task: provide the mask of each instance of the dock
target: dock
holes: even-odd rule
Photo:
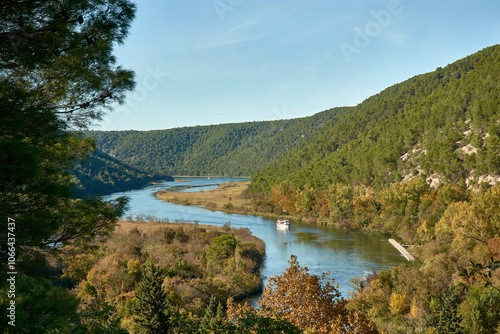
[[[394,239],[390,239],[388,240],[405,258],[409,261],[415,261],[415,258],[400,244],[395,240]]]

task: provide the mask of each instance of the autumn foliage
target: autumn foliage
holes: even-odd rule
[[[65,269],[66,277],[80,284],[77,292],[88,305],[111,305],[115,313],[121,315],[121,327],[133,331],[132,319],[136,315],[137,293],[137,286],[147,271],[147,262],[154,259],[162,273],[162,283],[171,306],[182,313],[191,314],[194,320],[203,314],[211,296],[223,301],[230,297],[240,299],[250,294],[259,292],[262,284],[260,277],[259,270],[264,254],[263,242],[250,234],[249,229],[235,229],[186,223],[133,222],[121,221],[112,237],[107,241],[100,244],[100,254],[92,256],[79,255]]]
[[[347,333],[379,333],[367,317],[357,312],[351,312],[346,307],[346,302],[342,297],[334,280],[329,278],[329,273],[325,273],[320,277],[309,273],[307,268],[299,265],[296,256],[292,256],[289,261],[290,267],[281,275],[271,277],[259,302],[259,306],[257,310],[247,305],[239,305],[229,301],[227,315],[237,322],[238,318],[249,313],[265,317],[286,319],[306,333],[328,334]]]

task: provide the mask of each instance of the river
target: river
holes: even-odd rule
[[[266,257],[261,272],[265,285],[269,277],[280,274],[288,267],[288,261],[291,255],[296,255],[300,265],[309,267],[309,272],[316,275],[331,271],[331,275],[339,285],[339,289],[344,297],[348,297],[348,291],[352,290],[351,278],[388,268],[393,265],[397,265],[406,261],[394,247],[388,242],[387,238],[356,232],[342,230],[338,228],[303,224],[292,222],[290,230],[278,230],[275,226],[275,221],[258,217],[210,211],[196,206],[184,206],[165,202],[156,198],[156,191],[185,186],[205,186],[201,189],[213,188],[217,184],[244,179],[232,178],[214,178],[188,177],[190,178],[174,178],[180,182],[165,182],[147,186],[141,189],[115,193],[104,197],[109,200],[121,196],[129,196],[129,209],[124,216],[150,215],[162,218],[167,218],[172,222],[177,221],[185,221],[198,222],[202,224],[221,226],[229,222],[232,228],[247,228],[256,236],[262,239],[266,245]],[[197,188],[190,188],[182,191],[192,191]]]

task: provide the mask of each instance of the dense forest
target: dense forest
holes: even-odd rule
[[[74,179],[73,193],[75,197],[80,198],[95,195],[138,188],[154,181],[169,181],[173,180],[170,176],[153,173],[148,173],[137,167],[133,167],[106,154],[100,150],[96,150],[82,161],[78,161],[73,169]]]
[[[394,85],[354,107],[332,109],[307,118],[144,132],[88,132],[89,126],[100,119],[111,106],[125,101],[126,94],[135,88],[134,73],[117,65],[113,47],[124,42],[137,8],[129,0],[31,0],[0,3],[0,157],[0,211],[4,228],[0,236],[0,253],[3,278],[0,284],[0,326],[5,333],[381,333],[499,333],[500,323],[500,185],[496,184],[500,166],[499,84],[500,46],[490,47],[450,65]],[[128,207],[126,197],[107,201],[98,196],[74,199],[75,176],[71,171],[116,184],[129,174],[141,178],[145,173],[119,162],[144,166],[149,174],[185,174],[252,175],[252,194],[256,206],[297,219],[305,219],[392,236],[407,244],[417,261],[354,279],[355,292],[346,300],[329,274],[312,275],[291,255],[288,270],[270,279],[256,308],[234,302],[261,289],[259,270],[264,254],[261,241],[249,235],[248,230],[205,226],[139,217],[139,222],[119,221]],[[104,153],[93,153],[94,141],[76,134],[86,130]]]
[[[262,207],[271,207],[276,214],[287,214],[291,217],[391,236],[408,245],[417,259],[412,265],[403,265],[365,277],[354,279],[357,289],[349,301],[349,307],[361,311],[377,324],[378,329],[393,333],[497,333],[500,327],[500,185],[496,185],[500,174],[500,94],[500,85],[495,78],[500,77],[500,46],[493,46],[431,73],[420,75],[388,88],[346,112],[320,129],[321,134],[295,153],[254,174],[250,188]]]
[[[269,192],[272,186],[286,180],[300,187],[307,185],[325,190],[330,183],[340,182],[346,184],[371,186],[378,189],[390,183],[417,176],[428,178],[437,184],[450,182],[463,187],[486,180],[491,181],[497,176],[500,163],[497,157],[500,145],[498,135],[498,83],[495,79],[498,68],[499,51],[496,45],[433,72],[416,76],[386,89],[355,107],[334,108],[309,117],[287,120],[203,126],[147,131],[92,131],[85,133],[95,139],[98,148],[110,155],[129,164],[142,167],[151,172],[173,175],[214,175],[253,176],[252,190]]]
[[[464,187],[482,180],[485,175],[498,177],[500,166],[500,109],[500,84],[497,79],[500,74],[500,45],[488,48],[430,73],[419,75],[384,90],[338,116],[320,129],[321,133],[296,153],[253,175],[253,190],[270,192],[272,186],[286,180],[299,187],[307,185],[319,189],[325,189],[333,183],[370,186],[380,189],[391,183],[416,176],[435,179],[436,183],[452,183]]]
[[[336,183],[330,185],[327,190],[317,192],[312,188],[296,188],[287,180],[273,187],[269,197],[258,196],[261,206],[271,207],[277,216],[285,214],[293,219],[331,224],[350,230],[360,230],[396,239],[408,247],[416,261],[376,273],[353,279],[356,290],[348,301],[348,308],[359,311],[376,323],[379,330],[385,330],[389,333],[497,333],[500,325],[500,212],[500,186],[478,185],[469,190],[448,183],[436,189],[432,188],[422,176],[394,183],[378,191],[370,187]]]
[[[313,116],[298,119],[203,126],[147,131],[93,131],[85,133],[96,141],[97,147],[108,154],[129,164],[141,167],[151,172],[162,173],[169,175],[190,175],[249,176],[303,144],[322,127],[325,123],[343,112],[346,108],[337,108],[321,112]]]

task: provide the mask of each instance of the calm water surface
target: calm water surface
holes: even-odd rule
[[[331,271],[331,275],[340,285],[339,289],[344,297],[348,297],[347,293],[352,290],[352,284],[348,281],[354,277],[388,268],[406,261],[394,247],[385,238],[363,234],[358,232],[350,232],[330,227],[315,226],[292,223],[290,230],[278,230],[275,226],[275,221],[258,217],[209,211],[196,206],[184,206],[165,202],[156,198],[156,191],[186,186],[203,186],[199,188],[184,189],[179,191],[190,191],[215,188],[217,184],[244,179],[232,178],[174,178],[185,182],[167,182],[148,186],[142,189],[116,193],[106,196],[107,200],[126,195],[130,200],[129,204],[130,208],[124,216],[151,215],[162,218],[167,218],[172,222],[178,220],[196,222],[200,224],[215,225],[221,226],[229,222],[232,228],[247,228],[256,236],[262,239],[266,245],[266,258],[261,271],[265,285],[269,277],[280,274],[289,266],[287,262],[292,254],[296,255],[300,264],[309,268],[310,273],[320,275],[325,272]]]

